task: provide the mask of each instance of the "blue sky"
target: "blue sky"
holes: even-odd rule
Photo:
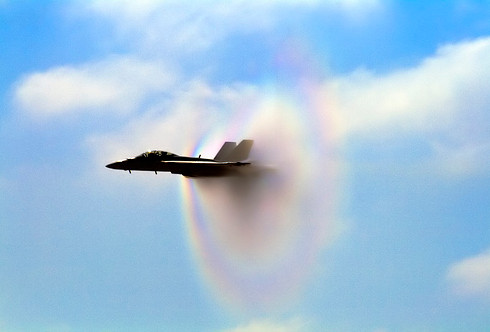
[[[490,58],[490,5],[483,1],[231,1],[226,2],[128,1],[4,1],[0,1],[0,99],[3,105],[0,117],[0,239],[0,330],[5,331],[411,331],[486,331],[490,325]],[[277,168],[278,177],[250,183],[245,191],[237,191],[235,181],[196,181],[175,175],[107,170],[105,164],[152,149],[212,157],[224,140],[256,139],[252,158]]]

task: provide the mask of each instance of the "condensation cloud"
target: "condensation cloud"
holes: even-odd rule
[[[323,140],[312,124],[319,121],[318,110],[324,119],[326,110],[310,108],[301,98],[293,99],[279,95],[271,95],[262,100],[249,118],[249,123],[242,124],[245,129],[242,134],[255,140],[253,162],[262,172],[240,177],[201,179],[184,179],[182,183],[185,212],[193,251],[204,277],[210,286],[226,304],[241,309],[266,310],[279,307],[295,297],[315,267],[316,260],[322,249],[336,237],[340,229],[336,219],[339,167],[331,142]]]

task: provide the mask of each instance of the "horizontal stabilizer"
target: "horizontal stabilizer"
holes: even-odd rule
[[[226,156],[225,157],[226,161],[232,162],[236,162],[241,161],[247,159],[251,150],[254,141],[252,140],[242,140],[231,152],[231,153]]]
[[[227,156],[234,150],[236,146],[236,142],[225,142],[214,158],[214,160],[219,161],[225,161]]]

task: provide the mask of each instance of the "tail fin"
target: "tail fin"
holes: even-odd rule
[[[252,140],[243,140],[226,156],[225,157],[226,161],[235,162],[241,161],[247,159],[251,150],[254,141]]]
[[[219,161],[225,161],[227,156],[231,154],[231,152],[235,149],[236,145],[236,142],[225,142],[218,152],[216,156],[215,155],[214,160]]]

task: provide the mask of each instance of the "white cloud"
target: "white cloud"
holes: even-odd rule
[[[15,89],[15,101],[24,113],[35,118],[42,118],[60,116],[74,113],[91,112],[109,112],[128,113],[134,110],[144,99],[153,94],[164,91],[175,79],[175,74],[165,68],[160,63],[148,62],[126,57],[115,57],[102,61],[76,66],[62,66],[53,68],[43,72],[29,74],[18,82]]]
[[[297,318],[284,322],[274,322],[266,320],[258,321],[253,321],[245,325],[223,331],[224,332],[294,332],[309,331],[308,324],[301,319]]]
[[[369,135],[376,135],[382,132],[417,131],[436,131],[440,129],[448,129],[456,125],[459,120],[465,120],[474,115],[482,114],[483,109],[490,106],[490,96],[488,92],[490,88],[490,38],[480,39],[441,47],[434,56],[427,58],[415,67],[380,75],[364,70],[359,70],[345,77],[341,77],[327,83],[327,91],[333,92],[336,99],[335,104],[343,119],[344,130],[349,134],[367,133]]]
[[[454,292],[460,295],[474,297],[481,297],[490,299],[490,250],[486,251],[473,257],[470,257],[455,263],[449,267],[446,278],[450,283]]]
[[[384,143],[412,137],[425,141],[432,150],[427,160],[419,160],[433,172],[449,176],[463,176],[479,174],[489,169],[488,156],[490,141],[489,131],[490,127],[490,70],[490,37],[442,46],[438,49],[436,54],[423,60],[417,66],[398,70],[384,74],[379,74],[366,70],[358,70],[348,75],[325,81],[319,93],[329,96],[325,106],[335,111],[339,136]]]
[[[295,0],[253,1],[238,0],[228,1],[198,1],[192,2],[170,1],[110,1],[96,0],[83,5],[84,10],[90,14],[94,13],[110,20],[115,24],[119,37],[128,38],[136,43],[138,47],[167,52],[173,50],[184,53],[192,54],[196,51],[206,49],[234,33],[243,33],[258,32],[265,33],[271,29],[282,25],[292,17],[297,17],[309,10],[322,10],[343,14],[347,17],[357,18],[367,16],[362,13],[370,13],[381,8],[381,1],[375,0],[362,1],[358,0],[335,0],[325,1],[311,0],[307,1]]]
[[[94,1],[88,5],[89,12],[98,14],[111,20],[115,25],[120,36],[136,42],[137,46],[147,49],[163,49],[167,52],[174,50],[184,53],[192,53],[198,50],[206,49],[229,34],[241,31],[255,31],[263,29],[274,24],[275,20],[270,14],[268,9],[272,5],[265,2],[247,2],[243,1],[215,2],[211,4],[205,1],[188,2],[168,1],[146,1],[142,3],[129,1],[118,2],[110,1]]]

